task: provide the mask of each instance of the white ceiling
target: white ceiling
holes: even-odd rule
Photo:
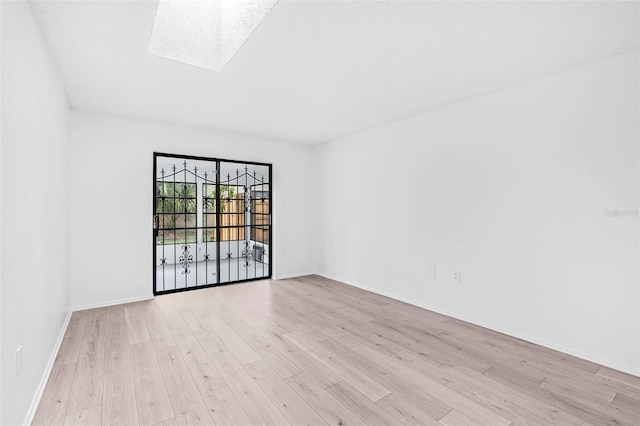
[[[157,1],[109,1],[33,2],[33,8],[58,63],[73,108],[105,112],[190,125],[217,128],[274,139],[311,144],[331,140],[481,94],[639,47],[639,2],[584,2],[330,1],[281,0],[220,74],[147,54]]]

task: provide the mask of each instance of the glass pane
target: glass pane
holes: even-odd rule
[[[270,209],[269,208],[269,201],[270,200],[267,199],[263,200],[257,200],[257,212],[265,214],[269,214]]]
[[[196,192],[196,184],[188,182],[178,182],[166,181],[164,182],[156,182],[156,196],[158,197],[195,198]]]
[[[196,213],[196,200],[187,198],[177,198],[174,200],[175,204],[175,209],[176,213],[182,213],[180,214],[191,213]]]
[[[244,226],[245,222],[244,217],[245,219],[245,217],[244,213],[240,214],[221,214],[221,223],[220,225],[224,227],[227,226]]]
[[[244,192],[240,193],[235,193],[235,195],[230,198],[221,198],[221,211],[226,212],[233,213],[244,212]]]
[[[188,229],[186,232],[186,243],[195,243],[197,240],[197,231],[194,229]]]
[[[196,187],[195,183],[189,183],[179,182],[181,183],[176,182],[174,187],[175,197],[178,198],[196,198]]]
[[[251,225],[256,226],[270,225],[269,224],[269,216],[264,214],[252,214],[251,217]]]
[[[195,215],[185,214],[176,214],[175,216],[174,228],[184,228],[195,227]],[[173,215],[166,215],[169,219],[173,219]]]
[[[206,213],[215,213],[215,209],[216,201],[214,198],[203,198],[203,212]]]
[[[168,229],[175,228],[175,221],[176,215],[172,214],[162,214],[158,215],[159,219],[159,228],[162,229]]]
[[[204,236],[205,242],[212,242],[216,241],[216,230],[214,229],[205,229],[204,232]]]
[[[245,227],[229,227],[227,228],[221,228],[221,241],[228,241],[245,240]]]
[[[252,234],[251,239],[255,241],[266,243],[268,243],[269,238],[269,228],[267,227],[252,227]]]
[[[203,184],[203,197],[211,198],[215,199],[216,197],[216,185],[214,184]]]
[[[216,225],[216,215],[214,214],[204,214],[203,226],[206,227],[215,227]]]
[[[164,231],[164,243],[165,245],[170,244],[174,244],[176,239],[175,230],[172,230],[168,231]]]
[[[177,229],[173,230],[158,231],[156,238],[156,245],[167,245],[191,243],[196,243],[197,237],[197,231],[194,229]],[[207,230],[205,237],[210,241],[215,241],[215,230]]]
[[[229,202],[237,198],[239,193],[243,192],[242,187],[237,186],[233,185],[220,185],[220,199],[225,202]],[[214,189],[214,197],[215,195],[215,187]]]
[[[170,198],[157,198],[156,201],[156,212],[159,213],[172,213],[174,210],[174,206],[175,204],[174,199]]]
[[[172,231],[165,231],[165,238],[164,240],[165,244],[175,244],[196,243],[196,229],[177,229]]]
[[[159,197],[173,197],[174,195],[174,187],[172,182],[156,182],[156,196]]]
[[[227,241],[231,240],[230,235],[231,229],[229,228],[221,228],[220,233],[220,237],[221,241]]]

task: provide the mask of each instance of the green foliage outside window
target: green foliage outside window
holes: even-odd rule
[[[205,184],[204,187],[205,194],[203,198],[203,204],[205,212],[210,211],[215,211],[216,190],[216,186],[211,184]],[[220,197],[221,201],[220,212],[225,212],[227,203],[229,201],[235,197],[236,191],[235,186],[220,185]]]

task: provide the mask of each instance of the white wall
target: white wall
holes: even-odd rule
[[[71,220],[72,306],[77,307],[152,296],[152,242],[153,152],[206,156],[218,158],[273,163],[274,220],[274,277],[279,278],[313,272],[312,248],[309,243],[312,233],[309,223],[312,213],[312,147],[290,144],[230,134],[95,113],[72,111],[71,116]]]
[[[2,175],[1,171],[2,157],[2,102],[0,102],[0,242],[2,241]],[[2,365],[2,350],[3,346],[2,339],[2,328],[0,323],[0,423],[2,423],[2,381],[1,377]],[[2,244],[0,243],[0,322],[2,318]],[[2,60],[2,56],[0,53],[0,99],[2,99],[2,65],[1,67]],[[2,32],[1,28],[2,24],[2,8],[0,4],[0,50],[2,45]]]
[[[315,158],[316,216],[316,268],[319,273],[586,358],[640,375],[640,354],[638,217],[605,217],[605,209],[638,209],[639,187],[638,50],[351,136],[316,148]],[[462,271],[462,283],[452,283],[453,271]]]
[[[2,241],[2,166],[2,102],[0,102],[0,241]],[[2,327],[0,323],[0,423],[2,423],[2,346]],[[2,319],[2,243],[0,243],[0,322]],[[2,99],[2,56],[0,53],[0,99]],[[0,50],[2,47],[2,7],[0,4]]]
[[[2,417],[0,421],[3,425],[21,424],[24,420],[53,350],[69,307],[70,299],[69,275],[68,166],[68,104],[54,65],[27,4],[23,2],[2,2],[2,144],[1,175],[2,209],[1,213],[2,289],[1,327],[2,331]],[[19,378],[15,376],[15,350],[19,345],[23,345],[23,370]]]

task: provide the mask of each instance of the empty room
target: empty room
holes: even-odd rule
[[[177,0],[1,0],[0,5],[1,40],[0,239],[0,425],[368,425],[640,425],[640,1]]]

